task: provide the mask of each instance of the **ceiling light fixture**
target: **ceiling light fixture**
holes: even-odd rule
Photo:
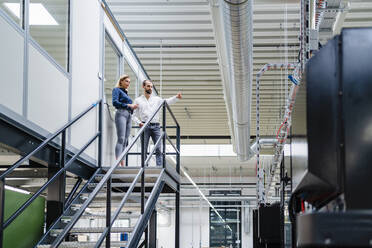
[[[12,190],[10,191],[18,192],[24,194],[30,194],[32,193],[25,190],[19,189],[11,186],[5,185],[5,189]]]
[[[231,232],[232,230],[228,224],[226,224],[226,222],[222,217],[220,214],[207,198],[204,194],[192,179],[181,166],[181,170],[184,174],[186,177],[198,191],[199,193],[202,197],[209,205],[219,217],[223,223],[225,223],[226,226]]]
[[[215,207],[214,207],[204,194],[197,185],[188,174],[185,169],[181,166],[180,167],[180,168],[183,173],[186,177],[197,190],[201,196],[209,205],[213,210],[219,217],[224,224],[225,222],[225,228],[228,228],[231,233],[232,231],[232,229],[231,228],[222,217]],[[174,164],[178,164],[177,163],[175,159],[174,156],[170,156],[169,158],[171,159]]]
[[[43,4],[39,3],[30,3],[29,12],[29,16],[30,16],[29,20],[29,24],[32,25],[59,25],[57,22],[44,6]],[[4,4],[10,11],[13,14],[18,18],[20,18],[20,4],[18,3],[4,3]]]

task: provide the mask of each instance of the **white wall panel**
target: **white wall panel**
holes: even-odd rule
[[[201,241],[201,247],[209,247],[209,208],[202,208],[200,212],[198,204],[193,208],[181,208],[180,213],[180,247],[184,248],[199,247]],[[171,226],[161,226],[160,222],[162,218],[158,213],[158,234],[157,232],[158,246],[160,248],[170,248],[174,247],[175,241],[174,233],[175,231],[175,212],[171,210],[170,214],[171,222]]]
[[[1,104],[21,115],[22,114],[23,96],[23,69],[24,47],[24,40],[23,36],[19,33],[0,16],[0,34],[7,34],[5,35],[1,35],[0,44],[0,70],[1,74],[0,85],[0,104]]]
[[[172,211],[168,211],[162,212],[158,211],[157,216],[157,228],[158,226],[157,235],[157,247],[162,248],[171,248],[175,247],[175,212],[174,210]],[[185,247],[187,246],[180,245],[180,247]]]
[[[68,122],[68,89],[69,85],[68,78],[61,72],[43,55],[30,44],[29,47],[29,68],[28,75],[29,79],[28,84],[28,105],[27,103],[28,111],[28,119],[50,132],[54,132]]]
[[[249,248],[253,246],[253,233],[252,228],[253,230],[252,224],[253,226],[252,215],[252,210],[247,208],[242,208],[242,232],[242,239],[241,237],[242,244],[241,248]]]
[[[180,247],[184,248],[199,247],[201,241],[201,247],[209,247],[209,207],[203,207],[200,212],[199,205],[195,205],[195,208],[181,207],[180,220]],[[162,226],[161,223],[164,218],[162,213],[158,213],[158,248],[170,248],[174,247],[174,230],[175,224],[174,215],[174,211],[170,211],[170,226]],[[242,228],[241,232],[242,236],[242,248],[248,248],[252,247],[252,225],[251,216],[245,216],[243,210],[242,221]],[[248,220],[249,230],[244,229],[247,228],[243,223]],[[250,210],[248,214],[252,214]]]
[[[72,63],[72,117],[74,117],[90,105],[99,99],[100,81],[98,77],[100,63],[100,17],[101,6],[98,1],[72,1]],[[71,143],[74,147],[79,148],[89,140],[94,135],[97,130],[97,116],[92,113],[81,121],[72,127],[71,132]],[[96,145],[94,144],[88,148],[87,153],[90,156],[95,157],[96,153]]]

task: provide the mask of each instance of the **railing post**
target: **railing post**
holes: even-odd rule
[[[108,228],[108,231],[106,237],[106,246],[104,247],[109,248],[110,246],[111,228],[111,186],[112,178],[110,177],[107,182],[107,187],[106,204],[106,228]]]
[[[176,200],[175,205],[175,248],[179,248],[180,240],[180,185],[178,182],[177,184]],[[179,152],[177,153],[176,158],[176,170],[179,176],[180,172],[180,135],[180,126],[177,125],[176,136],[177,140],[176,141],[176,147]]]
[[[3,248],[3,238],[4,228],[3,230],[4,222],[4,217],[5,199],[5,179],[1,179],[3,180],[0,180],[0,226],[0,248]]]
[[[66,130],[65,130],[63,131],[62,132],[61,144],[60,153],[60,158],[59,167],[64,167],[65,163],[65,158],[66,158],[65,154],[66,140]]]
[[[162,151],[163,149],[162,156],[163,164],[163,168],[166,168],[166,159],[165,161],[166,155],[166,124],[166,101],[164,101],[163,104],[163,120],[162,127],[164,135],[163,138]]]
[[[83,180],[80,176],[74,185],[71,191],[65,201],[64,208],[65,209],[70,205],[71,201],[73,198],[73,197],[79,188],[79,187],[81,184]]]
[[[145,201],[145,162],[146,158],[145,143],[145,132],[142,132],[141,137],[141,166],[143,169],[143,171],[141,177],[141,215],[145,214],[144,213]],[[145,234],[145,239],[144,244],[145,242],[145,247],[147,247],[148,234],[148,230],[146,227]]]
[[[103,148],[103,132],[102,134],[103,128],[103,101],[101,100],[99,104],[98,115],[98,130],[99,134],[98,145],[98,167],[102,167]]]
[[[158,211],[154,210],[151,216],[149,223],[150,228],[149,237],[149,247],[152,248],[157,248],[156,238],[157,236],[157,212]]]
[[[128,167],[129,163],[128,158],[129,160],[129,156],[128,153],[125,157],[125,166]],[[125,147],[128,146],[129,142],[129,140],[127,140]]]

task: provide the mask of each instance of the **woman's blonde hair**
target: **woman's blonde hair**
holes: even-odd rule
[[[115,88],[121,88],[120,82],[123,80],[128,79],[126,78],[130,78],[129,75],[125,74],[123,74],[118,80],[115,85]]]

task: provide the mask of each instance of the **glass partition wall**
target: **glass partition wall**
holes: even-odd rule
[[[105,39],[104,60],[104,87],[106,102],[110,107],[111,112],[113,113],[114,109],[112,105],[112,91],[117,81],[120,76],[120,56],[115,47],[115,46],[108,36],[106,35]]]
[[[29,11],[29,16],[30,36],[52,57],[68,72],[68,37],[69,27],[68,29],[69,21],[69,0],[30,0]]]
[[[30,0],[28,5],[23,4],[26,1],[18,0],[0,0],[0,9],[17,24],[23,29],[29,29],[30,36],[36,41],[38,46],[39,46],[59,65],[67,72],[68,70],[69,31],[69,0]],[[28,20],[25,19],[28,12]],[[28,23],[27,28],[25,25]]]
[[[127,62],[120,54],[111,40],[108,35],[106,35],[105,42],[105,66],[104,64],[105,72],[104,70],[105,79],[104,86],[105,90],[105,94],[107,105],[108,103],[113,111],[112,100],[112,91],[115,85],[121,74],[126,74],[130,76],[131,81],[128,92],[133,101],[138,95],[138,90],[139,84],[137,74],[137,72],[131,68],[131,67]],[[121,64],[120,62],[121,58],[123,61],[123,67],[121,68]]]
[[[210,247],[224,247],[241,248],[241,201],[216,201],[211,203],[215,207],[216,211],[210,208]],[[234,196],[240,195],[240,191],[211,191],[210,195],[223,197],[235,195]]]
[[[23,22],[23,16],[24,18],[23,12],[24,8],[23,1],[21,0],[0,0],[0,9],[1,9],[6,13],[7,13],[10,18],[19,25],[23,28],[24,27]]]

